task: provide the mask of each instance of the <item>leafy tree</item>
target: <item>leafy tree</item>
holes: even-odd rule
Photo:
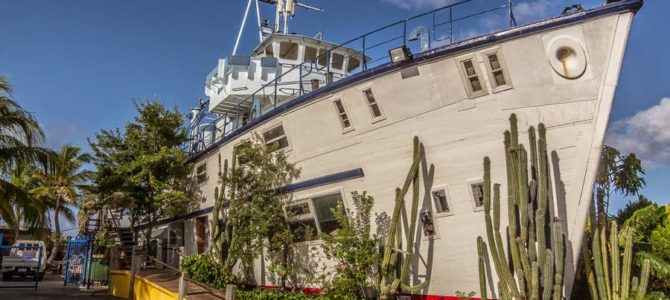
[[[5,76],[0,75],[0,218],[11,228],[15,229],[19,227],[21,218],[17,218],[15,214],[18,210],[26,213],[23,220],[33,224],[38,220],[29,220],[34,216],[40,218],[40,214],[27,214],[35,208],[33,200],[26,190],[12,182],[12,178],[18,168],[23,169],[27,166],[46,161],[46,151],[38,146],[44,141],[44,134],[35,117],[20,106],[12,97],[12,89]]]
[[[95,178],[96,188],[95,192],[99,195],[103,205],[116,209],[124,210],[128,213],[133,231],[136,225],[143,225],[143,233],[146,238],[151,237],[151,232],[159,220],[182,214],[191,208],[196,201],[193,182],[190,177],[191,169],[187,156],[180,147],[186,141],[186,133],[183,124],[183,116],[176,110],[168,110],[157,100],[135,101],[136,110],[138,114],[133,121],[127,123],[122,134],[120,129],[100,131],[96,136],[95,141],[89,140],[90,147],[94,150],[97,173]]]
[[[645,186],[645,181],[642,177],[644,174],[640,159],[637,158],[635,154],[622,155],[619,150],[613,147],[605,145],[601,152],[600,162],[596,180],[595,193],[594,198],[596,202],[598,225],[601,230],[605,229],[607,225],[608,210],[610,202],[610,196],[615,193],[625,196],[637,195],[641,188]]]
[[[627,203],[625,207],[617,212],[616,220],[619,225],[623,225],[625,221],[629,219],[636,211],[643,208],[655,204],[643,195],[639,195],[637,200]]]
[[[294,165],[288,162],[286,153],[276,150],[278,145],[267,145],[255,133],[250,139],[235,148],[230,169],[226,160],[220,174],[222,181],[221,189],[216,196],[212,224],[212,253],[222,272],[221,276],[231,278],[234,265],[240,264],[245,275],[251,274],[253,259],[264,253],[271,262],[270,269],[279,272],[281,286],[285,286],[290,277],[294,256],[291,246],[293,239],[284,207],[290,195],[280,189],[297,177],[299,172]]]
[[[635,237],[635,260],[638,265],[645,259],[649,259],[651,263],[651,272],[654,278],[650,283],[650,289],[660,290],[670,294],[670,206],[659,206],[656,204],[652,204],[635,211],[624,223],[624,229],[632,231]]]
[[[323,250],[326,256],[337,261],[336,273],[330,287],[330,293],[334,298],[343,299],[348,297],[354,299],[361,292],[362,288],[373,286],[373,279],[376,267],[380,259],[380,240],[376,234],[371,235],[370,226],[371,211],[374,205],[374,198],[364,193],[352,192],[352,196],[355,212],[346,211],[341,201],[332,211],[340,227],[330,234],[322,234]]]
[[[49,200],[53,209],[54,225],[54,245],[48,258],[46,263],[50,263],[54,259],[56,254],[60,251],[61,243],[57,242],[61,240],[60,217],[64,216],[68,221],[72,222],[76,221],[75,214],[70,208],[77,205],[81,187],[88,184],[93,175],[91,171],[84,169],[84,166],[91,161],[91,156],[87,153],[83,153],[79,147],[69,145],[65,145],[58,152],[51,156],[51,160],[47,167],[36,172],[36,175],[39,180],[39,186],[31,191],[38,197]]]

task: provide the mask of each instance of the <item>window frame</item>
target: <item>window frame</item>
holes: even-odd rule
[[[300,44],[297,43],[289,40],[287,41],[280,41],[279,44],[278,58],[281,59],[294,61],[298,61],[300,58]],[[282,45],[284,44],[288,44],[289,48],[287,49],[286,53],[282,53]],[[294,45],[294,47],[290,47],[290,45]],[[294,54],[295,56],[296,57],[292,58]],[[291,54],[290,56],[288,55]]]
[[[476,54],[472,54],[464,56],[454,59],[458,65],[458,68],[461,79],[465,88],[466,92],[468,98],[475,98],[483,96],[490,94],[489,93],[487,85],[485,78],[482,74],[481,69],[480,62]],[[481,86],[481,90],[477,91],[474,91],[471,84],[470,78],[475,76],[477,77]],[[467,60],[472,62],[475,73],[474,75],[468,75],[464,64]]]
[[[365,103],[368,108],[369,111],[372,118],[372,123],[375,123],[383,120],[386,119],[386,114],[385,116],[384,111],[378,101],[371,86],[370,86],[361,90]],[[370,104],[370,99],[368,98],[367,91],[368,93],[369,91],[373,98],[374,103],[379,111],[380,115],[379,116],[375,116],[374,111],[372,108],[372,104]]]
[[[495,93],[511,89],[513,88],[504,57],[502,54],[502,49],[498,47],[491,49],[482,52],[483,59],[487,74],[491,87],[492,92]],[[495,71],[490,64],[489,57],[492,55],[496,55],[500,66],[500,71],[502,71],[503,77],[505,81],[505,85],[497,85],[496,79],[493,73]]]
[[[449,191],[448,187],[445,185],[441,185],[439,186],[435,186],[430,190],[430,194],[432,203],[435,208],[435,213],[434,215],[436,218],[450,216],[456,215],[455,214],[452,198]],[[438,203],[436,197],[435,199],[434,192],[444,191],[448,208],[450,209],[446,211],[440,211],[441,205],[438,208]]]
[[[275,151],[289,151],[292,149],[291,142],[290,140],[285,126],[281,122],[267,127],[265,128],[267,129],[261,130],[260,135],[265,145],[268,145],[279,140],[283,138],[286,138],[287,143],[287,147],[279,148]],[[270,140],[271,141],[266,141],[264,134],[275,129],[279,127],[282,127],[283,135]]]
[[[293,244],[314,243],[322,243],[320,236],[322,232],[320,221],[316,210],[315,199],[335,195],[339,195],[345,210],[347,209],[347,202],[344,191],[340,187],[338,189],[323,191],[301,197],[297,200],[292,201],[283,206],[288,219],[289,225],[294,222],[309,220],[313,220],[317,231],[314,239],[309,239],[302,241],[296,242]],[[290,207],[307,203],[310,212],[308,213],[297,216],[289,216],[289,209]]]
[[[345,133],[352,132],[355,128],[354,127],[353,119],[351,118],[351,114],[349,114],[348,109],[341,97],[337,97],[331,101],[337,117],[341,126],[343,135]],[[344,112],[341,113],[337,105],[338,101],[341,105]],[[347,121],[349,122],[349,126],[345,128],[345,120],[341,116],[345,116]]]

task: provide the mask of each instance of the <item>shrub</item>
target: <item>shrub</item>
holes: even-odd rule
[[[204,283],[218,289],[225,290],[226,283],[233,281],[229,278],[225,278],[221,276],[215,263],[213,257],[209,254],[195,254],[185,257],[180,263],[180,270],[188,275],[192,279],[199,282]]]
[[[319,300],[332,299],[321,295],[308,295],[302,292],[298,291],[284,291],[276,290],[258,289],[248,291],[240,290],[237,291],[237,298],[245,300],[308,300]]]

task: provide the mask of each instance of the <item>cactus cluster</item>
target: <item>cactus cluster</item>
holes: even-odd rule
[[[615,300],[644,299],[649,281],[650,269],[650,262],[647,258],[643,263],[640,277],[631,276],[634,238],[630,230],[624,230],[620,233],[616,222],[612,220],[609,229],[609,240],[607,234],[607,227],[600,228],[592,222],[596,221],[594,214],[595,209],[592,205],[590,218],[588,223],[592,226],[590,240],[591,247],[589,250],[589,237],[584,237],[582,244],[582,258],[591,296],[595,300]],[[621,253],[620,244],[624,244],[623,255],[623,261],[621,261]]]
[[[508,225],[506,233],[501,234],[500,223],[500,184],[491,185],[491,175],[490,158],[484,157],[484,207],[488,249],[486,254],[486,243],[482,237],[478,237],[477,242],[479,261],[481,299],[487,299],[485,266],[487,253],[493,263],[498,278],[497,285],[498,297],[502,299],[562,299],[564,259],[565,252],[564,235],[559,220],[551,215],[549,207],[549,173],[546,140],[546,130],[543,124],[538,125],[539,138],[536,138],[535,130],[532,126],[528,129],[530,154],[520,142],[516,117],[513,113],[509,119],[511,128],[504,133],[504,143],[506,156]],[[504,248],[503,235],[507,238],[507,253]],[[530,159],[530,168],[527,166]]]
[[[413,286],[409,285],[410,260],[414,253],[414,243],[417,226],[419,198],[420,184],[419,179],[421,160],[425,156],[420,143],[418,137],[414,137],[413,154],[413,162],[408,173],[404,184],[402,188],[396,188],[395,195],[395,205],[385,244],[382,249],[383,253],[383,259],[379,267],[378,277],[376,281],[376,287],[379,293],[380,299],[388,299],[394,297],[399,291],[408,292],[415,292],[424,288],[428,285],[428,281]],[[409,190],[410,186],[412,187],[412,196],[410,224],[403,234],[403,227],[401,223],[401,215],[403,207],[405,207],[405,197]],[[403,240],[407,243],[403,250]]]

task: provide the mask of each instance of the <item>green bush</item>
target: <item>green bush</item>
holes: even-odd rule
[[[332,299],[321,295],[308,295],[302,292],[296,291],[286,291],[272,290],[256,289],[248,291],[238,290],[237,293],[237,298],[245,300],[301,300],[305,299],[314,300],[319,300]]]
[[[226,283],[231,281],[228,277],[228,279],[221,276],[215,263],[213,257],[209,254],[195,254],[185,257],[180,263],[180,270],[188,275],[192,279],[199,282],[204,283],[218,289],[225,290]]]

